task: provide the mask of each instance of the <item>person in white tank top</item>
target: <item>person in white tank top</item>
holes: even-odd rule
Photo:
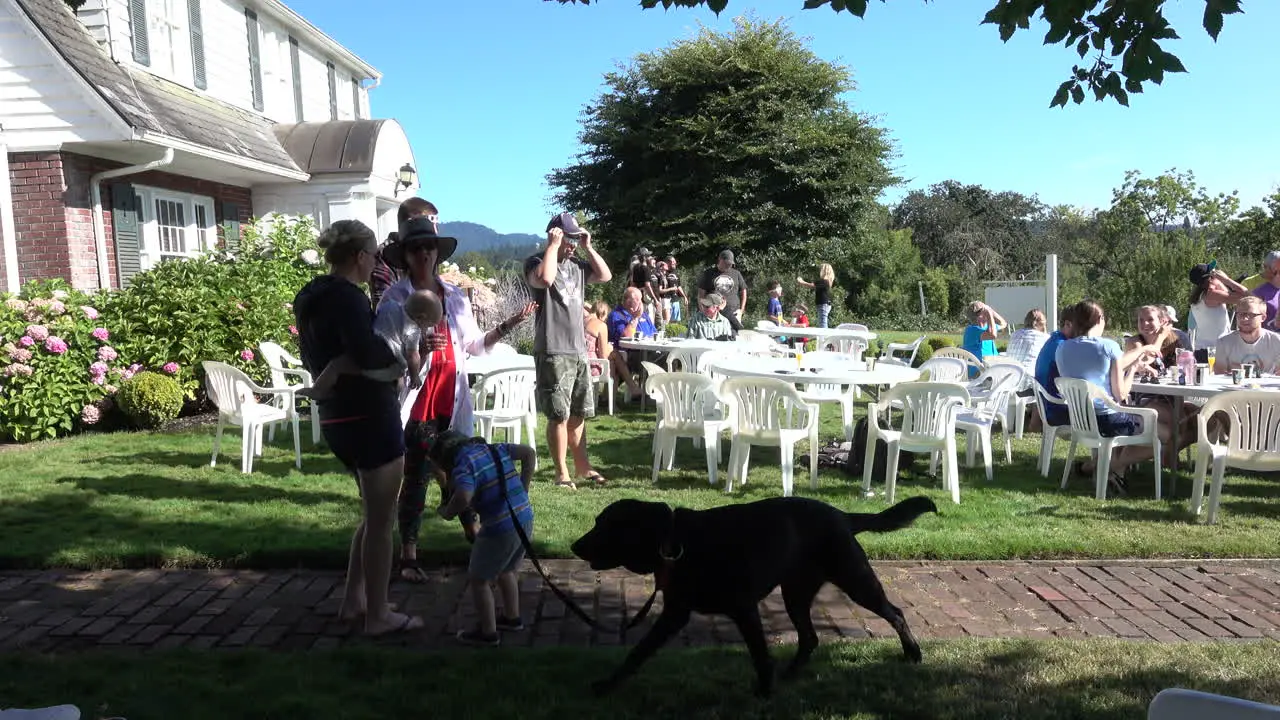
[[[1198,361],[1203,362],[1207,359],[1207,349],[1215,347],[1218,339],[1231,331],[1228,307],[1250,293],[1248,289],[1218,269],[1212,269],[1206,264],[1197,264],[1190,270],[1189,279],[1194,286],[1190,299],[1189,330]]]

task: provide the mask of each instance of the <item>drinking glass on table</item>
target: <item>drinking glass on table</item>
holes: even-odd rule
[[[1207,361],[1210,375],[1215,374],[1216,354],[1216,348],[1210,346],[1207,350]]]

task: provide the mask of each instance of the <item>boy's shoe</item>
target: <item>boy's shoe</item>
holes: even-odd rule
[[[477,629],[471,630],[461,630],[457,632],[456,637],[459,642],[470,645],[497,647],[501,644],[500,634],[486,635]]]
[[[496,626],[499,631],[512,632],[523,632],[526,628],[521,617],[507,618],[499,616],[496,620]]]

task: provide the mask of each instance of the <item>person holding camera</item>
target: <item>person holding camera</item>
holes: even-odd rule
[[[547,246],[543,252],[529,257],[524,263],[524,274],[536,302],[534,348],[538,407],[547,418],[547,440],[555,467],[557,486],[576,489],[566,464],[567,451],[572,451],[576,477],[602,486],[606,480],[592,468],[586,452],[585,420],[594,416],[594,396],[586,354],[583,307],[585,285],[610,282],[612,275],[605,261],[592,245],[591,234],[580,226],[572,213],[564,212],[553,217],[547,227]],[[580,246],[587,259],[576,257]]]
[[[499,631],[518,632],[525,628],[520,613],[517,571],[525,555],[524,543],[533,535],[533,511],[528,492],[536,466],[536,451],[527,445],[486,443],[482,438],[469,438],[455,431],[447,430],[427,439],[428,453],[437,466],[443,469],[452,495],[436,511],[445,521],[472,510],[479,515],[481,527],[471,551],[468,569],[468,580],[478,620],[476,628],[458,630],[456,637],[460,642],[476,645],[498,646],[502,640]],[[503,616],[497,614],[491,584],[497,584],[502,600]],[[517,461],[521,464],[518,473],[514,465]]]

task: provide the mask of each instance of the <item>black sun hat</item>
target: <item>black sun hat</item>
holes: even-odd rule
[[[439,235],[437,221],[428,217],[413,217],[401,224],[397,240],[389,243],[382,251],[384,261],[392,267],[402,270],[406,269],[405,255],[413,250],[435,247],[437,251],[436,262],[438,264],[449,258],[456,251],[458,242],[455,237]]]

